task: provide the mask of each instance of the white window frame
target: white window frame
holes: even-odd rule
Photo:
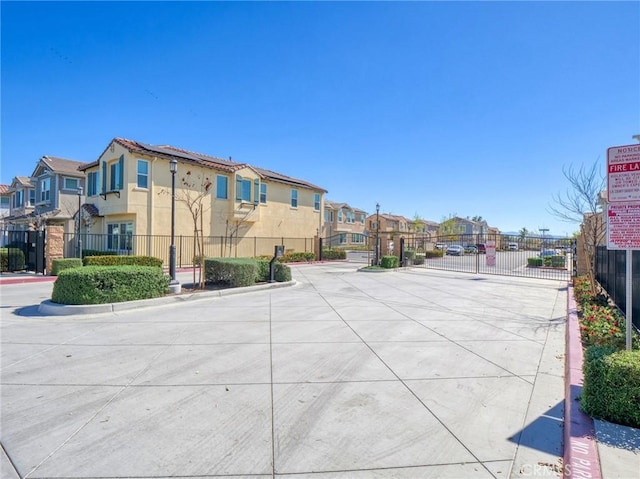
[[[292,208],[297,208],[298,206],[298,190],[296,189],[291,189],[291,203],[290,203]]]
[[[315,193],[314,196],[314,210],[316,211],[320,211],[321,201],[321,197],[319,193]]]
[[[149,165],[150,165],[149,161],[141,159],[137,159],[136,168],[136,184],[137,188],[145,189],[149,189]],[[141,164],[146,164],[146,173],[141,173],[140,168]],[[144,178],[146,185],[142,186],[141,183],[141,178]]]
[[[49,178],[45,178],[40,180],[40,201],[38,202],[42,203],[50,201],[51,189],[51,179]]]
[[[66,190],[70,190],[77,191],[80,186],[80,179],[76,178],[68,177],[63,177],[63,187],[62,189]],[[75,181],[75,185],[74,187],[70,187],[67,185],[67,181]]]

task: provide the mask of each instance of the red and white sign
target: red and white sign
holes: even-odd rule
[[[607,248],[614,250],[640,249],[640,202],[632,202],[634,203],[619,204],[617,203],[608,205],[607,218]]]
[[[489,240],[491,241],[487,241],[485,246],[486,252],[486,265],[489,266],[495,266],[496,264],[496,245],[494,240]]]
[[[612,203],[640,201],[640,144],[612,147],[607,150],[607,173],[608,195],[608,202]]]

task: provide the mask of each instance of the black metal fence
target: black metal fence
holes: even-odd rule
[[[0,270],[3,272],[11,272],[27,270],[39,273],[43,273],[45,269],[45,231],[7,231],[7,238],[6,259],[0,260]]]
[[[177,267],[189,266],[193,264],[195,258],[201,254],[207,257],[240,257],[273,256],[275,245],[285,245],[285,252],[314,252],[314,238],[260,237],[229,237],[219,236],[203,238],[203,251],[199,250],[194,236],[176,236],[175,240],[176,250],[176,261]],[[121,255],[133,255],[152,256],[162,259],[165,265],[169,265],[169,250],[172,238],[168,235],[127,235],[85,234],[65,233],[64,238],[64,257],[80,257],[80,251],[86,252],[91,251],[113,253]]]
[[[604,246],[598,246],[596,254],[596,279],[609,295],[618,307],[626,314],[626,251],[620,250],[609,250]],[[632,312],[633,322],[636,327],[640,328],[640,251],[633,251],[632,256]]]

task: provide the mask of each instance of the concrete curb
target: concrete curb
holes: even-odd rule
[[[594,424],[592,418],[581,411],[579,398],[582,392],[583,378],[582,368],[583,360],[583,352],[577,310],[573,292],[573,286],[569,283],[566,335],[565,388],[564,454],[564,464],[563,477],[567,479],[574,477],[584,477],[594,479],[602,479],[601,469],[596,439]]]
[[[237,288],[231,288],[214,291],[200,292],[188,294],[166,296],[159,298],[114,303],[91,305],[65,305],[46,300],[41,303],[38,308],[38,313],[48,316],[58,316],[81,315],[110,313],[134,309],[154,307],[165,305],[227,296],[254,292],[278,288],[294,286],[298,283],[294,280],[286,282],[270,283]]]
[[[19,278],[21,277],[0,278],[0,285],[24,284],[29,283],[51,282],[55,281],[56,277],[50,276],[28,276],[30,277]]]

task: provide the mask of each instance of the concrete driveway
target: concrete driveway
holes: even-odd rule
[[[43,317],[37,314],[37,304],[50,296],[51,284],[2,285],[1,361],[2,477],[140,478],[159,477],[424,478],[556,477],[562,452],[562,412],[566,284],[558,281],[455,273],[420,269],[383,273],[356,272],[357,265],[345,263],[294,266],[293,275],[299,284],[293,287],[92,316]]]

